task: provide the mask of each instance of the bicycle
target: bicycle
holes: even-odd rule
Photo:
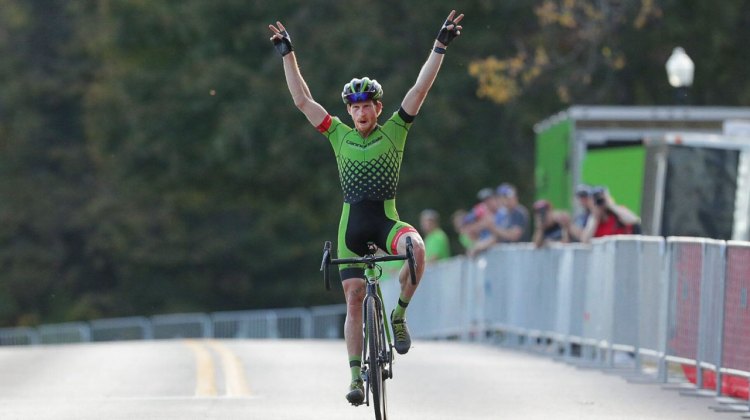
[[[370,406],[370,392],[374,402],[375,419],[380,420],[387,420],[387,404],[385,386],[385,380],[393,377],[393,345],[389,323],[386,313],[379,284],[379,279],[382,274],[382,268],[376,263],[389,261],[408,260],[411,280],[412,284],[416,284],[416,265],[411,238],[406,237],[406,255],[388,255],[376,256],[377,248],[372,242],[367,244],[369,253],[360,258],[332,259],[331,254],[331,241],[326,241],[324,245],[323,259],[320,270],[323,271],[326,290],[330,290],[329,267],[333,265],[350,264],[365,264],[366,293],[363,302],[363,337],[361,374],[365,385],[365,405]]]

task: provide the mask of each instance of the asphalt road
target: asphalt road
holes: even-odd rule
[[[348,377],[348,364],[343,341],[257,341],[173,340],[50,346],[0,348],[0,419],[102,420],[107,419],[296,419],[372,419],[371,407],[350,407],[344,399]],[[482,345],[439,342],[416,342],[409,354],[396,358],[394,379],[387,382],[391,418],[415,420],[430,419],[739,419],[741,415],[716,413],[707,408],[715,403],[714,399],[684,397],[655,385],[632,385],[620,377],[595,370],[582,370],[544,357]]]

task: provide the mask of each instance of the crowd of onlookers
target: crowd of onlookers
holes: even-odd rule
[[[535,222],[534,243],[539,247],[550,241],[589,243],[592,238],[621,234],[640,234],[640,218],[628,208],[616,203],[606,187],[599,186],[593,187],[586,185],[580,185],[576,191],[577,206],[580,210],[573,219],[567,212],[554,210],[549,202],[545,200],[539,200],[534,203]]]
[[[542,247],[551,242],[574,242],[589,243],[592,238],[620,234],[640,234],[640,218],[625,206],[616,203],[606,187],[600,186],[579,185],[575,192],[576,209],[573,215],[566,211],[555,209],[548,200],[542,199],[533,203],[531,214],[519,201],[516,187],[506,182],[495,188],[482,188],[477,194],[477,202],[469,209],[461,209],[454,212],[451,220],[461,246],[467,255],[474,256],[498,243],[533,242],[536,247]],[[440,227],[439,214],[433,210],[424,210],[421,215],[420,226],[425,242],[428,261],[446,258],[451,255],[448,236]]]

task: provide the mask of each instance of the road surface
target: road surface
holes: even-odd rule
[[[350,407],[344,397],[349,375],[344,345],[342,341],[250,340],[170,340],[0,348],[0,419],[83,420],[124,419],[251,419],[268,420],[301,419],[350,420],[374,418],[370,407]],[[715,413],[708,408],[715,400],[708,398],[688,398],[654,385],[635,385],[597,370],[583,370],[540,356],[478,344],[417,341],[408,355],[396,357],[394,379],[387,382],[391,418],[412,420],[461,419],[739,419],[741,415]]]

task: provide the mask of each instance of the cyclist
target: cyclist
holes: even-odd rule
[[[345,84],[341,97],[352,120],[354,129],[343,123],[338,117],[332,116],[314,100],[300,72],[289,34],[281,22],[268,26],[272,33],[271,41],[283,58],[283,66],[287,84],[295,104],[317,130],[327,137],[333,147],[338,166],[344,200],[338,235],[338,258],[362,256],[368,252],[367,242],[373,242],[382,250],[391,254],[404,254],[407,236],[412,238],[417,266],[417,285],[424,271],[424,242],[415,229],[399,219],[395,204],[396,191],[406,136],[436,77],[448,45],[460,33],[463,14],[458,15],[452,10],[441,28],[429,56],[421,69],[414,85],[406,94],[399,109],[382,125],[377,124],[382,108],[383,89],[376,80],[366,77],[353,79]],[[339,268],[347,306],[347,313],[344,332],[351,373],[351,381],[346,399],[354,405],[360,405],[364,399],[363,383],[360,374],[362,348],[362,303],[365,293],[364,270],[362,266],[344,265]],[[409,265],[405,265],[399,274],[401,289],[399,300],[391,315],[396,350],[404,355],[411,346],[410,334],[405,320],[405,310],[417,287],[409,282]]]

